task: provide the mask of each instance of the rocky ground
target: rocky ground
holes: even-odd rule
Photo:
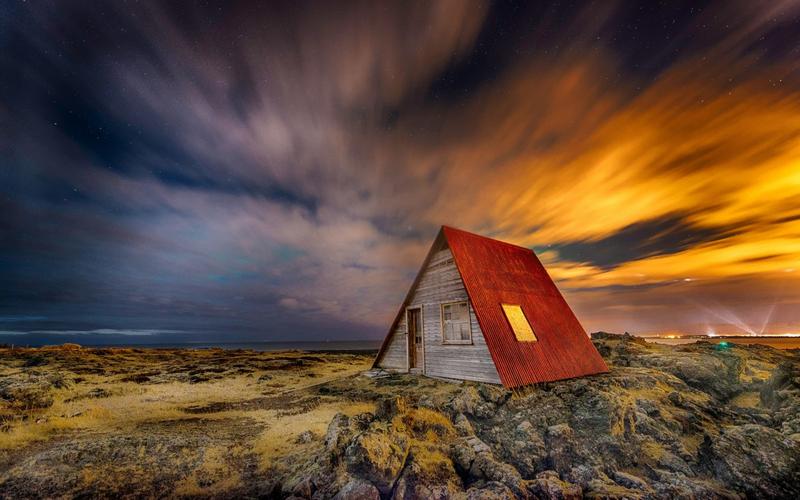
[[[648,344],[634,337],[594,334],[594,342],[611,367],[610,374],[540,385],[516,394],[485,384],[459,384],[405,375],[369,379],[359,373],[369,365],[369,356],[295,353],[269,354],[243,351],[94,353],[90,350],[0,352],[0,393],[5,437],[0,432],[0,497],[75,496],[374,498],[800,498],[800,353],[761,346],[720,346],[701,343],[674,347]]]

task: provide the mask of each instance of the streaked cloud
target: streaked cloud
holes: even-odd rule
[[[198,7],[179,12],[154,5],[98,9],[89,1],[56,6],[16,5],[1,20],[0,82],[8,91],[0,104],[0,151],[10,151],[0,186],[0,315],[19,318],[25,331],[218,331],[218,335],[270,339],[380,337],[440,224],[451,224],[536,248],[588,329],[702,329],[733,312],[759,329],[768,310],[770,325],[800,324],[800,105],[795,2],[737,2],[700,9],[678,5],[652,7],[651,18],[665,20],[643,44],[627,31],[637,16],[624,4],[589,5],[569,12],[537,4],[522,9],[460,2],[313,4],[302,10],[268,4],[230,4],[219,10]]]

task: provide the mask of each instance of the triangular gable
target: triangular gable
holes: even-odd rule
[[[420,268],[399,309],[393,321],[377,355],[371,367],[376,368],[381,360],[391,340],[394,331],[401,320],[410,301],[419,283],[433,256],[445,243],[443,227],[441,228],[433,242]]]
[[[557,380],[605,372],[608,368],[554,283],[532,250],[445,226],[442,230],[453,255],[501,380],[506,387],[517,387],[533,383]],[[503,303],[520,305],[536,334],[538,342],[518,342],[502,310]]]

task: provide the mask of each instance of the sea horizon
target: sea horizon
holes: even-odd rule
[[[246,349],[265,352],[290,350],[313,351],[376,351],[380,348],[382,341],[378,339],[322,340],[247,340],[215,341],[202,339],[188,340],[177,340],[173,337],[162,341],[149,340],[146,335],[61,334],[48,334],[23,333],[7,335],[0,334],[0,346],[23,348],[35,348],[74,344],[89,348],[174,349],[224,349],[229,350]],[[753,344],[766,345],[781,349],[800,349],[800,338],[795,336],[777,335],[724,335],[709,337],[700,335],[668,336],[651,336],[631,334],[650,343],[669,345],[681,345],[699,342]]]
[[[377,351],[381,344],[381,340],[332,340],[310,341],[253,341],[249,340],[233,341],[221,341],[193,340],[177,341],[173,340],[158,342],[136,341],[117,339],[97,338],[100,336],[78,335],[69,336],[61,335],[46,338],[39,336],[27,339],[25,335],[0,335],[0,345],[23,348],[29,347],[33,348],[55,346],[66,344],[77,344],[83,347],[92,348],[130,348],[177,349],[181,348],[192,349],[212,349],[216,348],[232,350],[245,349],[264,352],[290,350],[317,351]]]

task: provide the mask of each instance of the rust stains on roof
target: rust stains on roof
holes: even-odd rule
[[[508,388],[605,372],[609,369],[546,270],[532,250],[445,226],[442,230],[449,245],[471,301],[487,344],[503,384]],[[502,304],[519,304],[536,335],[537,342],[518,342],[502,308]]]

